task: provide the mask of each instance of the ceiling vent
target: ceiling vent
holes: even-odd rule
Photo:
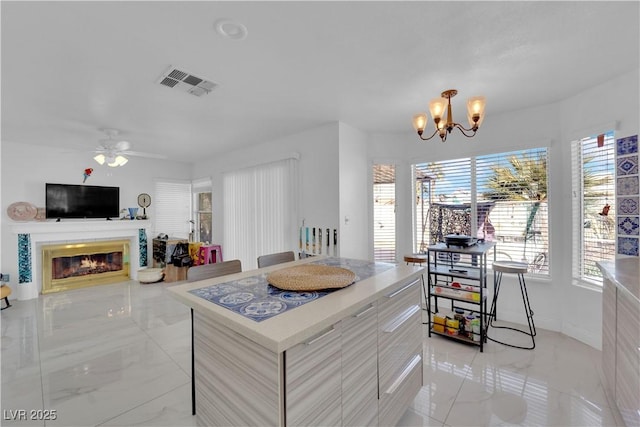
[[[164,86],[186,92],[199,97],[210,93],[217,85],[216,83],[196,76],[186,71],[170,66],[162,76],[158,79],[158,83]]]

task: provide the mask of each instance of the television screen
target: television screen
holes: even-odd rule
[[[46,183],[46,218],[117,218],[119,215],[119,187],[112,187],[79,185]]]

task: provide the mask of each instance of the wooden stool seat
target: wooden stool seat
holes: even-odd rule
[[[5,307],[1,308],[3,310],[6,308],[10,307],[11,305],[9,302],[8,297],[12,292],[11,288],[7,285],[4,285],[0,286],[0,299],[4,299],[5,303]]]
[[[411,263],[421,265],[426,262],[427,262],[428,258],[428,255],[417,254],[414,254],[410,255],[406,255],[404,256],[404,260],[407,264]]]

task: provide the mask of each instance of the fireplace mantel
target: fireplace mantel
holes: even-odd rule
[[[52,221],[40,222],[17,222],[10,225],[11,231],[18,236],[28,236],[28,241],[31,249],[26,251],[28,256],[30,279],[19,283],[20,292],[18,294],[18,299],[31,299],[39,297],[42,287],[42,278],[40,245],[54,243],[67,243],[121,239],[125,238],[130,240],[130,279],[137,279],[137,271],[140,267],[141,254],[146,262],[147,248],[140,245],[140,235],[144,234],[144,242],[146,246],[146,232],[151,226],[151,222],[147,220],[64,220],[59,222]],[[145,232],[141,233],[142,228]]]
[[[114,220],[110,221],[102,220],[68,220],[57,222],[53,221],[35,222],[17,222],[11,225],[11,230],[16,234],[34,234],[63,233],[104,231],[108,232],[126,230],[149,229],[151,225],[150,220]]]

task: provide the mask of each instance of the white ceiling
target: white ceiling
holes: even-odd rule
[[[444,89],[455,88],[460,92],[453,102],[458,121],[464,121],[465,98],[479,94],[487,97],[487,123],[495,114],[555,102],[639,67],[639,2],[418,2],[279,2],[207,1],[19,2],[1,1],[2,140],[92,150],[103,136],[99,128],[118,128],[136,151],[164,154],[175,160],[193,161],[247,145],[251,145],[333,121],[341,121],[365,131],[412,132],[411,117]],[[156,84],[159,76],[171,65],[220,84],[212,93],[200,98]],[[249,35],[241,41],[225,39],[214,30],[219,19],[233,19],[247,26]]]

